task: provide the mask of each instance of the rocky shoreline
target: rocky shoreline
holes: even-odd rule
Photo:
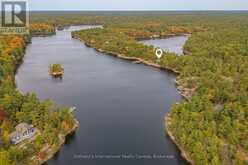
[[[182,157],[188,162],[193,165],[195,164],[193,160],[190,157],[185,150],[176,140],[176,139],[173,134],[169,127],[171,118],[170,119],[170,114],[169,114],[164,117],[165,125],[165,131],[170,138],[180,151]]]
[[[58,136],[59,140],[59,144],[56,146],[51,147],[49,148],[45,151],[46,155],[47,156],[42,159],[39,159],[35,158],[37,159],[33,158],[37,161],[32,163],[36,163],[33,165],[41,165],[48,161],[49,160],[58,152],[59,152],[60,148],[64,145],[67,137],[76,131],[76,130],[79,126],[79,122],[75,119],[74,120],[74,125],[67,133],[63,134],[59,134]],[[35,157],[37,157],[36,155]]]
[[[46,152],[45,150],[46,156],[42,159],[37,158],[39,157],[38,155],[34,155],[30,158],[29,163],[29,164],[36,165],[41,165],[43,164],[54,156],[60,149],[64,144],[66,140],[66,137],[71,134],[74,133],[79,126],[79,122],[74,117],[74,123],[73,127],[64,134],[60,133],[59,135],[58,133],[58,138],[59,142],[58,145],[54,146],[45,146],[42,148],[46,148]],[[23,57],[22,59],[21,59],[16,63],[14,69],[14,73],[10,76],[13,83],[16,88],[15,79],[15,75],[17,72],[19,68],[23,62]],[[42,37],[53,35],[53,34],[48,35],[44,34],[42,35],[37,35],[39,36],[34,35],[34,36],[32,34],[32,37]],[[24,47],[24,50],[26,49],[27,45],[31,43],[27,41]],[[54,34],[56,34],[55,32]],[[24,52],[25,55],[25,51]]]
[[[179,74],[179,71],[176,70],[172,68],[164,68],[159,65],[160,64],[155,63],[152,61],[147,61],[141,58],[135,57],[129,57],[125,55],[114,52],[103,50],[99,48],[97,48],[81,39],[77,37],[73,36],[73,38],[78,40],[82,42],[88,47],[94,48],[96,51],[106,54],[116,57],[126,60],[132,61],[136,63],[140,63],[145,65],[150,66],[163,70],[172,71],[174,73]]]
[[[142,64],[150,66],[163,70],[171,71],[176,74],[180,74],[180,72],[172,68],[164,68],[157,64],[151,61],[147,61],[143,59],[135,57],[129,57],[125,55],[114,52],[104,50],[95,47],[89,43],[83,40],[78,37],[73,36],[73,38],[77,39],[82,42],[87,46],[93,48],[97,51],[105,54],[120,58],[126,60],[132,61],[136,63],[142,63]],[[169,112],[169,114],[165,116],[165,131],[170,138],[180,151],[182,156],[185,160],[191,164],[194,164],[193,160],[191,160],[191,159],[187,153],[183,148],[176,140],[173,134],[170,130],[168,126],[169,125],[170,117],[169,119],[170,114]],[[189,100],[191,97],[193,93],[192,89],[185,88],[181,83],[180,85],[180,80],[175,80],[176,86],[177,84],[177,89],[181,96],[182,96],[187,100]],[[176,34],[168,36],[166,37],[177,36]]]
[[[162,67],[158,64],[153,62],[154,61],[147,61],[143,59],[135,57],[129,57],[122,54],[117,53],[100,49],[101,48],[97,48],[81,39],[77,37],[73,36],[73,38],[78,40],[82,42],[88,47],[94,48],[96,51],[109,55],[122,59],[126,60],[131,61],[137,64],[142,64],[156,68],[162,70],[164,70],[172,72],[178,75],[180,72],[172,68],[166,68]],[[183,84],[180,84],[180,80],[176,79],[178,80],[175,80],[176,86],[177,84],[177,89],[181,96],[182,96],[187,100],[189,100],[191,97],[193,92],[192,89],[186,88],[181,85]],[[174,36],[176,36],[175,34]]]

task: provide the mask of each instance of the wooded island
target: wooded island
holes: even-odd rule
[[[50,75],[51,75],[55,77],[59,77],[63,75],[64,73],[64,68],[59,64],[50,64],[49,67],[49,71]]]

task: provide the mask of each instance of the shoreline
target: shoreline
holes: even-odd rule
[[[165,131],[166,133],[170,138],[175,145],[176,145],[180,152],[180,155],[188,162],[193,165],[194,165],[194,162],[190,157],[185,150],[176,140],[176,139],[171,131],[169,127],[171,118],[170,119],[170,115],[169,113],[164,117],[165,125]]]
[[[122,59],[130,61],[137,63],[139,63],[156,68],[162,70],[173,72],[174,74],[179,75],[180,73],[180,72],[172,68],[164,68],[157,64],[151,61],[147,61],[140,58],[134,57],[130,57],[114,52],[103,50],[99,48],[97,48],[93,46],[89,43],[78,37],[74,36],[71,37],[75,39],[76,39],[83,43],[88,47],[95,49],[96,51],[104,54],[109,55]],[[172,141],[177,147],[183,159],[185,159],[188,163],[193,164],[194,164],[193,160],[189,157],[187,153],[179,144],[176,140],[173,134],[168,127],[170,118],[169,119],[170,113],[169,111],[168,115],[167,113],[164,118],[165,122],[165,131],[166,133]],[[190,100],[191,96],[191,94],[189,94],[189,89],[182,87],[179,82],[176,78],[175,82],[177,91],[184,99],[189,100]],[[172,35],[168,36],[167,37],[167,38],[172,36]],[[177,36],[176,34],[173,36]]]
[[[97,48],[93,46],[89,43],[88,43],[81,39],[77,37],[73,36],[73,38],[78,40],[84,43],[86,46],[94,49],[98,52],[106,54],[114,57],[118,57],[118,58],[134,62],[142,64],[156,68],[162,70],[164,70],[172,72],[176,74],[179,74],[180,72],[172,68],[164,68],[159,65],[160,64],[153,63],[155,62],[145,60],[141,58],[135,57],[129,57],[122,54],[121,54],[114,52],[103,50],[99,48]]]
[[[176,34],[171,33],[164,35],[158,35],[147,37],[134,38],[138,41],[152,40],[161,39],[167,39],[173,37],[185,36],[189,36],[192,34],[190,33],[180,33]]]
[[[58,136],[59,144],[56,146],[51,147],[46,150],[46,155],[47,153],[46,157],[40,160],[38,160],[37,165],[41,165],[45,163],[49,160],[53,158],[54,157],[56,153],[58,153],[65,143],[68,136],[74,133],[79,126],[79,122],[75,119],[74,120],[74,125],[67,133],[63,134],[59,134]]]
[[[30,157],[26,158],[30,160],[31,158],[30,163],[36,165],[41,165],[43,164],[52,158],[53,158],[56,153],[60,151],[61,147],[65,144],[67,136],[68,136],[75,132],[78,127],[79,127],[79,123],[77,119],[74,117],[73,116],[74,124],[73,122],[73,127],[64,134],[60,133],[59,135],[58,133],[58,138],[59,144],[54,146],[49,146],[46,151],[46,157],[40,160],[39,159],[33,160],[32,159],[38,156],[39,153]],[[27,41],[24,46],[24,48],[23,57],[18,61],[17,62],[14,67],[14,71],[12,75],[9,75],[12,77],[11,80],[13,84],[15,89],[19,91],[17,88],[16,82],[15,81],[15,77],[18,72],[18,70],[22,64],[23,64],[27,46],[33,42],[31,42]],[[32,39],[32,37],[48,37],[54,35],[56,35],[56,33],[47,35],[46,34],[35,36],[37,35],[30,35],[30,39]],[[20,93],[22,93],[21,90]],[[44,146],[45,147],[46,143]],[[49,152],[50,150],[50,154]]]
[[[142,64],[156,68],[162,70],[170,72],[176,74],[177,76],[181,73],[180,72],[172,68],[166,68],[162,67],[158,64],[155,63],[151,61],[147,61],[140,58],[134,57],[129,57],[122,54],[117,53],[100,49],[100,48],[93,47],[90,43],[88,43],[81,39],[77,37],[73,36],[73,38],[79,40],[79,41],[84,43],[86,46],[94,49],[98,52],[115,57],[125,60],[127,60],[137,64]],[[190,93],[191,89],[186,88],[182,86],[179,82],[180,81],[176,79],[175,82],[178,93],[185,99],[190,101],[191,95]]]

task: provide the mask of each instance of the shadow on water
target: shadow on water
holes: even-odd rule
[[[76,132],[74,132],[68,135],[67,136],[65,141],[65,145],[70,145],[76,138]]]
[[[51,77],[51,80],[55,83],[62,83],[63,81],[63,77],[61,76],[59,77]]]

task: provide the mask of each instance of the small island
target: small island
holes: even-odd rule
[[[64,29],[64,27],[60,25],[57,27],[58,32],[59,31],[65,30]]]
[[[49,67],[49,74],[54,77],[61,77],[64,73],[64,68],[60,65],[62,64],[50,64]]]

